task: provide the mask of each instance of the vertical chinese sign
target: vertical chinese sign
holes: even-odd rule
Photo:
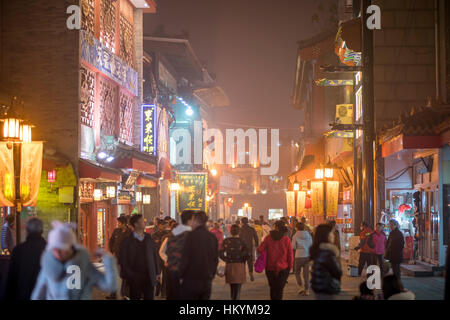
[[[29,142],[27,143],[22,143],[21,163],[20,186],[21,197],[22,205],[26,207],[32,206],[36,206],[38,195],[41,178],[43,147],[43,142]]]
[[[327,181],[326,194],[327,196],[326,201],[327,215],[332,216],[337,216],[338,207],[339,187],[339,182],[337,181]]]
[[[141,151],[150,155],[155,156],[156,154],[156,106],[152,105],[142,105],[141,126]]]
[[[6,142],[0,142],[0,199],[0,207],[14,207],[15,194],[14,171],[14,165],[13,148],[8,148],[8,147]]]
[[[295,192],[293,191],[288,191],[286,192],[287,210],[287,214],[290,218],[291,217],[295,215]]]
[[[297,200],[297,217],[301,216],[302,213],[305,209],[306,196],[306,192],[304,191],[298,191]]]
[[[321,181],[312,181],[311,184],[311,191],[312,213],[317,216],[323,216],[324,212],[323,203],[323,182]]]
[[[206,205],[207,183],[207,173],[182,173],[177,175],[177,181],[181,187],[177,193],[177,210],[179,214],[184,210],[201,210],[206,212]]]

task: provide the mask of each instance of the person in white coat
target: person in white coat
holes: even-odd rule
[[[312,238],[310,234],[306,229],[305,225],[301,222],[296,224],[296,230],[297,230],[292,239],[292,245],[295,252],[294,268],[294,272],[299,289],[298,294],[308,296],[309,294],[309,289],[310,285],[309,280],[309,249],[312,244]],[[302,270],[304,286],[304,289],[302,289],[302,280],[300,274]]]

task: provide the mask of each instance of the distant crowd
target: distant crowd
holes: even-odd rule
[[[108,244],[109,252],[99,249],[93,257],[103,262],[104,271],[99,271],[87,249],[77,243],[74,224],[55,222],[46,242],[42,236],[43,230],[42,221],[35,217],[26,222],[27,241],[9,248],[13,219],[7,219],[7,223],[2,227],[2,250],[11,250],[11,256],[6,289],[4,298],[12,300],[76,300],[91,299],[94,286],[109,294],[106,299],[153,300],[156,296],[169,300],[210,300],[213,280],[216,276],[223,278],[230,288],[230,299],[240,300],[241,289],[248,279],[254,282],[256,273],[265,272],[271,300],[281,300],[290,272],[294,273],[299,295],[308,296],[313,292],[316,299],[325,300],[335,300],[341,291],[342,270],[340,237],[334,220],[312,228],[304,217],[300,219],[284,217],[275,221],[265,221],[263,215],[257,220],[250,220],[245,217],[231,222],[226,220],[210,221],[205,212],[186,210],[181,213],[179,223],[169,217],[154,219],[149,225],[141,214],[118,217],[118,226],[113,232]],[[365,280],[361,284],[358,300],[394,299],[407,300],[414,299],[414,294],[403,288],[397,266],[392,262],[393,273],[382,277],[382,293],[369,289]],[[361,248],[365,247],[373,251],[378,235],[363,222],[361,243],[356,249],[362,251],[360,268],[377,262],[375,253],[365,255]],[[390,236],[395,233],[396,224],[392,222]],[[446,281],[446,298],[448,298],[448,281]],[[392,242],[387,248],[392,253]]]

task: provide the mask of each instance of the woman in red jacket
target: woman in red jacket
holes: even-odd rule
[[[265,250],[267,254],[266,275],[269,283],[271,300],[282,300],[283,292],[285,286],[289,275],[289,271],[293,268],[293,251],[291,241],[288,236],[285,236],[287,229],[281,221],[277,221],[275,224],[275,229],[270,232],[269,236],[266,237],[257,250],[259,254],[262,254]]]

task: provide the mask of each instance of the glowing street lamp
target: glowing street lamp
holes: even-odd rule
[[[180,185],[177,183],[171,183],[170,188],[171,191],[178,191],[180,189]]]
[[[216,169],[214,168],[210,170],[210,171],[213,177],[214,175],[214,178],[217,174],[218,173]]]

